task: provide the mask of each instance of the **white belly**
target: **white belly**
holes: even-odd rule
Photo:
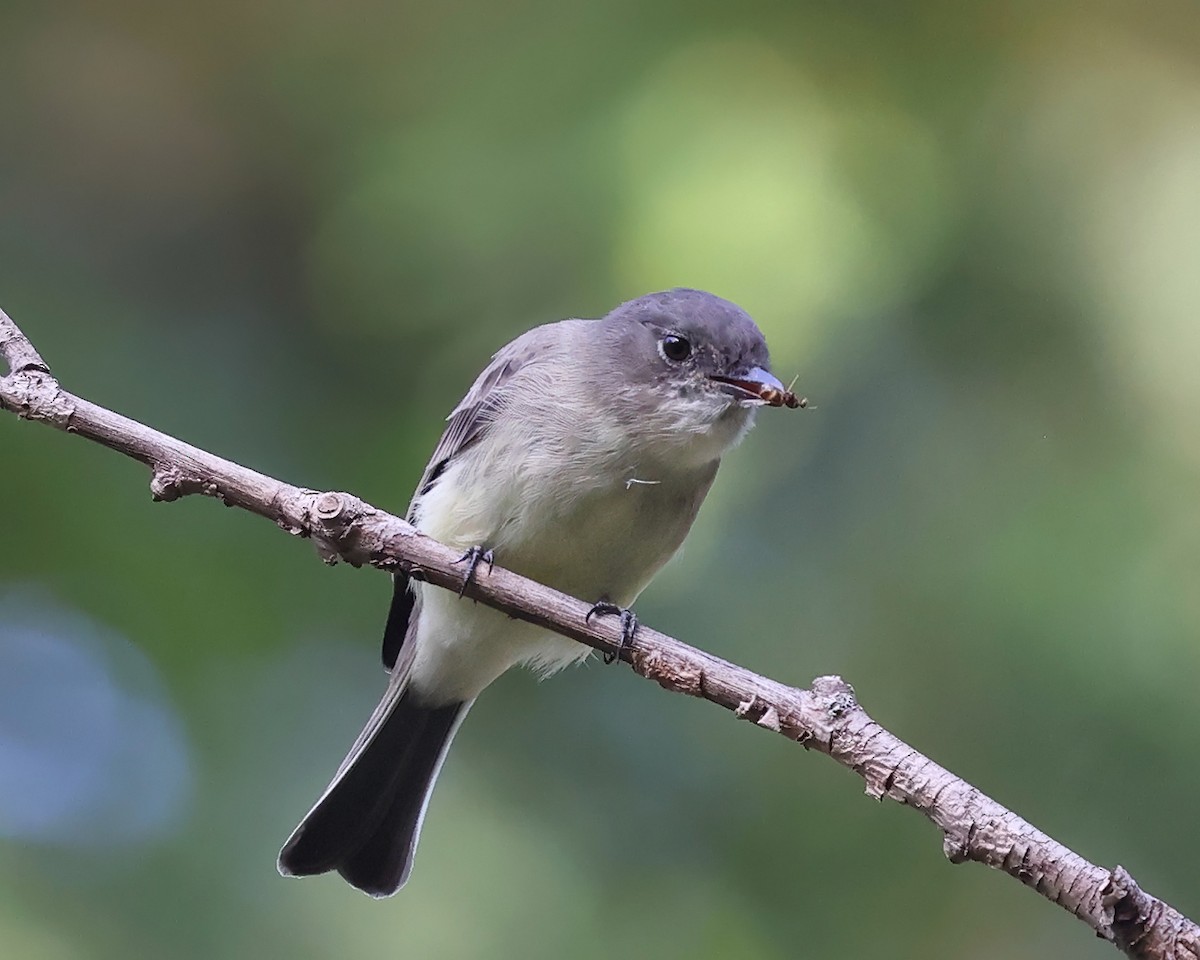
[[[680,470],[668,468],[572,470],[569,462],[550,473],[550,466],[526,455],[519,470],[497,470],[497,463],[464,455],[418,505],[417,524],[422,531],[460,550],[479,545],[494,549],[496,563],[589,602],[605,597],[623,606],[630,606],[658,570],[678,549],[715,474],[716,462]],[[421,596],[412,684],[444,700],[472,699],[509,667],[524,663],[550,672],[588,656],[587,647],[431,585],[416,584]],[[603,485],[596,478],[597,474],[623,478]]]

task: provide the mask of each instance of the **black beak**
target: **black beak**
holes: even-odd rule
[[[804,401],[798,398],[773,375],[762,368],[754,367],[737,377],[710,375],[709,379],[721,385],[721,388],[741,401],[756,401],[774,407],[786,406],[793,408],[807,405]]]

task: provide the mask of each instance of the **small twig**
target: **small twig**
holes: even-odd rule
[[[10,374],[16,374],[31,370],[46,372],[50,370],[33,346],[4,311],[0,308],[0,356],[6,361]]]
[[[472,578],[466,594],[517,618],[538,624],[629,662],[635,672],[672,691],[709,700],[752,722],[827,755],[864,778],[867,794],[877,799],[890,798],[919,810],[944,833],[944,852],[952,862],[977,861],[1011,875],[1070,912],[1130,957],[1142,960],[1200,960],[1200,927],[1164,902],[1144,892],[1123,868],[1108,869],[1092,864],[900,740],[869,717],[857,701],[851,687],[838,677],[818,677],[809,689],[790,688],[645,627],[623,646],[620,627],[613,619],[586,620],[590,605],[497,566]],[[146,464],[152,471],[150,486],[155,500],[171,500],[197,492],[268,518],[292,534],[311,538],[324,561],[420,572],[423,579],[452,590],[462,588],[458,552],[420,534],[410,524],[347,493],[313,491],[289,485],[213,455],[63,391],[33,347],[7,315],[0,311],[0,352],[11,372],[0,380],[0,407],[90,439]]]

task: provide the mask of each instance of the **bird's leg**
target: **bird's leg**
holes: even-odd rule
[[[459,597],[463,597],[467,588],[471,582],[477,569],[481,563],[486,563],[490,574],[494,565],[494,555],[492,550],[481,546],[473,546],[464,553],[455,563],[468,563],[463,583],[458,593]]]
[[[616,651],[602,653],[604,664],[611,664],[617,661],[626,648],[630,645],[639,626],[638,619],[631,609],[621,607],[602,596],[591,608],[585,617],[585,624],[594,616],[611,615],[619,615],[621,631],[621,637]]]

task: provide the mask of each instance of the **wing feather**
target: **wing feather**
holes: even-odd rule
[[[414,522],[416,504],[438,481],[454,458],[483,438],[508,400],[508,386],[519,371],[546,355],[555,338],[557,324],[548,324],[530,330],[498,351],[447,419],[447,425],[421,477],[408,509],[408,520]],[[382,657],[385,668],[391,672],[419,614],[419,599],[407,574],[393,574],[394,587],[392,602],[383,638]]]

